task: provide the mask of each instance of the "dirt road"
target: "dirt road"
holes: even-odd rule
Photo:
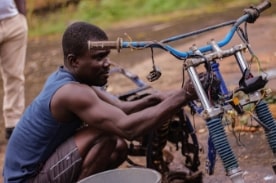
[[[244,133],[240,134],[240,138],[244,146],[237,145],[236,140],[232,134],[228,133],[229,139],[235,153],[240,163],[240,167],[245,171],[245,181],[252,183],[269,183],[276,182],[276,178],[273,173],[270,165],[272,154],[266,142],[265,136],[262,130],[252,133]],[[147,25],[140,25],[132,27],[121,27],[117,29],[108,30],[111,40],[119,36],[124,36],[124,32],[128,33],[134,40],[159,40],[170,36],[204,27],[210,25],[235,18],[242,12],[242,8],[229,9],[230,14],[225,14],[221,13],[214,15],[208,14],[204,14],[199,17],[190,17],[185,19],[177,18],[170,22],[158,22]],[[41,89],[44,82],[49,74],[57,68],[62,62],[60,43],[60,39],[42,39],[30,40],[28,49],[26,71],[26,103],[28,105]],[[254,24],[249,26],[249,34],[251,44],[261,61],[264,70],[276,68],[276,17],[270,15],[274,10],[262,17]],[[150,84],[157,89],[163,90],[181,87],[182,71],[182,63],[167,53],[155,51],[155,59],[157,66],[162,70],[162,76],[160,80]],[[142,51],[136,51],[124,50],[119,54],[114,52],[110,58],[143,78],[148,74],[152,67],[150,57],[150,50]],[[186,50],[195,43],[198,45],[204,44],[212,38],[218,40],[224,37],[226,29],[215,31],[208,35],[196,36],[186,40],[185,43],[178,43],[175,45],[180,50]],[[235,64],[230,60],[222,63],[221,66],[222,71],[230,87],[235,86],[240,75],[232,73],[238,72],[237,68],[232,66]],[[204,175],[204,183],[230,183],[218,159],[216,168],[213,176]],[[201,144],[206,150],[206,138],[208,134],[204,122],[199,119],[196,122],[196,127]],[[119,80],[115,80],[117,87],[112,88],[114,92],[120,92],[128,89],[127,84]],[[3,163],[6,141],[0,138],[0,161]],[[174,162],[176,168],[181,162],[181,157],[176,152]],[[201,156],[202,162],[202,170],[204,170],[204,164],[206,152],[203,152]],[[269,82],[269,87],[276,89],[276,85],[273,80]],[[0,131],[1,138],[4,137],[3,131]],[[1,96],[4,92],[0,90]],[[1,123],[3,126],[3,121],[1,118]]]

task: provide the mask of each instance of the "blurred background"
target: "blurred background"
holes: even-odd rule
[[[223,11],[228,8],[253,4],[260,2],[260,0],[202,0],[168,0],[127,0],[129,1],[121,0],[28,0],[27,2],[29,29],[30,27],[30,37],[35,37],[45,35],[53,35],[58,34],[63,31],[66,26],[71,22],[75,20],[81,20],[93,23],[105,28],[120,26],[123,21],[132,21],[136,22],[143,21],[165,21],[181,15],[193,15],[200,14],[203,12],[216,12]]]

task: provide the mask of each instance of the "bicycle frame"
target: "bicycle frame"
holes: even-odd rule
[[[220,156],[227,175],[229,176],[233,183],[244,183],[243,172],[240,168],[237,160],[231,148],[226,136],[222,122],[222,117],[225,111],[234,109],[239,114],[244,114],[243,106],[251,103],[255,104],[255,112],[257,117],[253,116],[260,125],[264,127],[268,142],[275,156],[276,156],[276,124],[267,105],[263,99],[268,94],[268,90],[264,88],[268,79],[261,76],[253,76],[243,54],[244,50],[248,49],[253,56],[255,57],[245,36],[239,36],[244,44],[236,45],[228,49],[223,49],[232,39],[235,33],[239,30],[241,24],[252,23],[259,17],[260,13],[271,6],[270,1],[265,1],[258,6],[245,9],[245,14],[236,20],[223,23],[193,32],[172,37],[159,41],[141,41],[137,42],[133,41],[129,42],[124,41],[120,38],[115,41],[88,41],[88,49],[117,49],[118,53],[122,48],[142,49],[149,48],[157,48],[165,50],[178,59],[184,61],[184,68],[187,72],[192,82],[199,99],[201,106],[197,106],[195,103],[191,102],[190,106],[205,119],[208,129],[210,137],[208,141],[209,147],[209,152],[207,170],[209,174],[213,174],[216,153]],[[188,51],[180,51],[169,45],[168,43],[215,29],[223,27],[231,24],[231,28],[223,40],[217,42],[212,40],[206,45],[198,48],[194,46]],[[242,74],[238,89],[233,92],[229,92],[219,69],[219,63],[224,57],[234,56]],[[220,88],[218,92],[221,98],[211,102],[212,99],[208,95],[206,89],[202,84],[196,68],[204,63],[209,77],[212,72],[220,82]],[[249,99],[241,99],[234,97],[235,92],[240,91],[245,93]],[[276,173],[276,160],[271,163],[274,170]]]

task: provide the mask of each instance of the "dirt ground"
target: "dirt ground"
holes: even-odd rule
[[[243,8],[239,7],[227,10],[228,13],[208,14],[203,14],[197,17],[192,16],[188,18],[179,17],[167,22],[156,22],[148,24],[139,24],[131,23],[112,29],[106,30],[111,40],[122,36],[125,40],[129,39],[123,34],[126,33],[134,40],[160,40],[173,35],[184,33],[218,23],[237,18],[241,13]],[[229,141],[244,173],[246,182],[257,183],[269,183],[276,182],[276,177],[273,173],[270,163],[273,156],[267,144],[265,136],[262,130],[258,130],[253,133],[240,133],[240,140],[243,144],[243,146],[238,145],[237,141],[231,133],[226,129]],[[29,40],[26,68],[26,104],[27,106],[40,91],[46,78],[62,63],[62,59],[60,43],[60,38],[40,38],[38,39]],[[249,40],[253,48],[261,61],[262,68],[275,73],[276,65],[275,61],[276,57],[276,16],[271,15],[276,9],[274,7],[258,19],[256,23],[248,26],[249,32]],[[162,70],[162,77],[154,83],[150,83],[154,88],[162,90],[177,88],[181,87],[182,77],[182,63],[167,53],[155,50],[155,63]],[[150,57],[150,50],[140,51],[122,50],[119,54],[115,52],[109,57],[115,62],[144,79],[152,68]],[[212,38],[219,40],[225,36],[227,29],[223,29],[199,36],[194,36],[182,42],[174,44],[179,50],[187,50],[195,43],[200,46],[204,44]],[[233,60],[227,60],[222,62],[220,68],[229,87],[233,89],[240,77],[239,70],[234,64]],[[196,117],[195,125],[200,143],[205,150],[201,154],[201,169],[203,173],[206,156],[206,151],[207,145],[206,140],[208,133],[204,122],[200,118]],[[226,175],[218,157],[214,175],[210,176],[204,174],[204,183],[230,183],[229,179]],[[109,87],[110,92],[119,93],[129,90],[132,86],[124,80],[117,78],[111,81],[117,84]],[[2,164],[4,157],[6,143],[2,129],[0,132],[0,168],[2,171]],[[177,169],[182,168],[182,158],[179,152],[172,151],[174,158],[172,166]],[[274,91],[276,91],[276,83],[272,79],[267,85]],[[239,40],[235,39],[231,45],[235,44]],[[1,117],[0,123],[3,127],[3,120]],[[1,87],[0,96],[4,95]],[[257,69],[256,63],[252,68]]]

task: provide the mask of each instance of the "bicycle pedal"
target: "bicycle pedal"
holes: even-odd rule
[[[153,70],[148,74],[147,79],[148,81],[152,82],[158,80],[162,74],[160,71],[161,70],[155,69]]]

